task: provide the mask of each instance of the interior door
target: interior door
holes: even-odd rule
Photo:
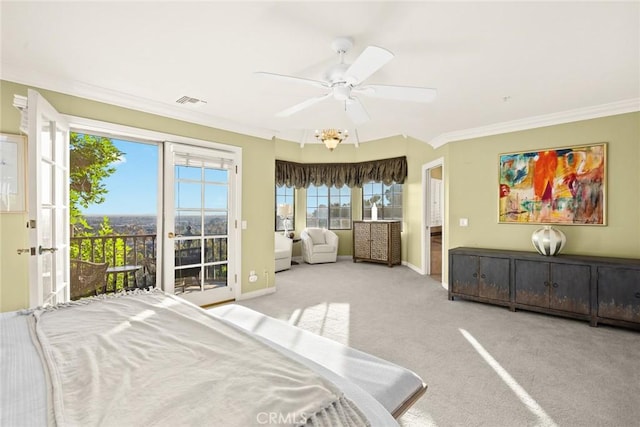
[[[237,225],[234,209],[235,201],[235,163],[234,158],[216,150],[171,143],[165,143],[165,205],[164,277],[165,291],[174,293],[200,306],[234,299],[237,276],[234,256],[236,243],[234,230]]]
[[[68,191],[69,171],[69,128],[65,119],[36,91],[28,90],[28,97],[29,205],[28,209],[31,253],[29,264],[30,306],[35,307],[40,305],[64,302],[69,301],[69,195]]]

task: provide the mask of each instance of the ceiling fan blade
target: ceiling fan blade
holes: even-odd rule
[[[375,46],[368,46],[345,72],[345,79],[348,84],[355,85],[362,82],[377,71],[394,57],[393,53],[385,49]]]
[[[352,122],[356,125],[360,125],[369,121],[370,117],[366,110],[360,101],[356,97],[351,97],[345,101],[345,109],[347,114]]]
[[[315,80],[297,77],[267,72],[254,72],[255,75],[261,77],[265,77],[290,82],[300,83],[314,86],[319,87],[323,87],[325,88],[330,86],[326,82]]]
[[[333,95],[331,92],[326,94],[316,97],[308,99],[300,103],[281,111],[276,114],[277,117],[287,117],[292,115],[319,102]]]
[[[425,103],[433,101],[437,95],[437,90],[432,88],[386,85],[377,85],[373,84],[360,87],[353,89],[353,92],[366,95],[371,97],[388,99],[405,101],[420,102]]]

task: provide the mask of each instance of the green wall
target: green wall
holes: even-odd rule
[[[242,219],[247,222],[247,229],[242,231],[242,270],[239,279],[243,293],[257,291],[274,286],[273,232],[273,214],[264,214],[272,211],[274,199],[274,141],[266,140],[149,114],[36,88],[60,113],[203,140],[243,147],[242,194]],[[28,307],[28,257],[16,255],[16,248],[28,246],[28,234],[24,225],[27,219],[26,214],[1,214],[0,219],[1,244],[0,249],[0,312]],[[1,103],[0,132],[18,134],[19,114],[12,104],[14,94],[27,96],[27,86],[1,81],[0,86]],[[260,273],[258,282],[252,283],[247,281],[250,269],[259,272],[267,271],[267,277]],[[255,206],[267,206],[269,209],[256,209]]]
[[[563,253],[640,258],[640,133],[640,112],[619,115],[457,142],[449,143],[449,161],[445,169],[448,192],[449,248],[465,246],[523,250],[533,250],[530,238],[532,233],[540,225],[510,224],[498,224],[497,218],[498,200],[498,154],[503,153],[604,142],[608,142],[606,195],[607,201],[607,226],[557,226],[567,235],[567,243]],[[469,218],[469,226],[465,228],[458,225],[460,218]]]
[[[626,114],[450,143],[438,149],[411,138],[396,137],[364,143],[357,148],[352,144],[343,144],[331,153],[321,144],[307,144],[302,148],[295,142],[261,139],[53,92],[37,89],[60,113],[241,147],[243,151],[242,192],[242,220],[247,221],[247,229],[242,231],[242,270],[240,279],[242,294],[274,286],[278,277],[274,273],[273,247],[274,243],[274,175],[275,159],[303,162],[356,162],[407,155],[408,174],[404,189],[404,214],[402,241],[402,261],[416,269],[422,269],[422,207],[423,203],[422,166],[436,159],[444,158],[445,223],[443,229],[444,247],[471,246],[508,249],[531,250],[530,236],[536,225],[497,224],[497,207],[498,157],[499,153],[603,142],[608,142],[608,226],[560,226],[569,239],[564,252],[569,253],[640,258],[640,151],[640,113]],[[0,219],[0,311],[14,310],[28,306],[28,257],[16,255],[16,249],[29,246],[25,214],[1,214]],[[19,112],[12,106],[13,94],[27,95],[26,86],[0,80],[0,132],[18,134]],[[296,235],[304,228],[304,192],[299,192],[296,201]],[[340,238],[339,255],[351,255],[351,230],[337,231]],[[354,189],[352,197],[354,218],[358,219],[361,211],[360,190]],[[250,269],[261,273],[257,282],[251,283],[247,280]],[[459,227],[458,222],[463,217],[469,219],[469,227]],[[445,259],[443,265],[443,280],[447,281],[448,270]]]

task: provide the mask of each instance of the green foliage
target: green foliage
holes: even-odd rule
[[[117,149],[110,138],[74,133],[70,134],[70,223],[73,233],[90,228],[81,212],[81,208],[87,208],[92,204],[98,204],[103,202],[108,191],[105,186],[104,179],[112,175],[116,170],[114,163],[119,160],[124,153]]]
[[[114,235],[114,231],[110,225],[109,218],[105,216],[99,227],[97,235],[92,231],[88,229],[82,230],[75,235],[76,239],[72,240],[70,250],[70,258],[96,262],[108,262],[110,266],[124,265],[126,264],[124,256],[125,252],[125,241],[123,236]],[[120,275],[117,279],[117,288],[123,287],[123,277]],[[92,239],[92,237],[101,237],[97,238]],[[127,247],[127,250],[131,249]]]

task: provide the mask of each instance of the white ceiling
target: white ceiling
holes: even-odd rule
[[[336,36],[351,36],[356,43],[345,59],[350,63],[368,45],[382,46],[395,54],[394,59],[368,79],[367,83],[433,87],[439,89],[436,101],[426,104],[360,97],[372,120],[356,129],[361,142],[399,135],[409,136],[437,146],[452,140],[624,112],[640,110],[640,2],[356,2],[101,2],[1,2],[1,78],[264,138],[280,138],[298,142],[312,142],[314,128],[343,127],[355,132],[337,100],[329,99],[288,118],[275,118],[275,113],[311,97],[321,95],[323,89],[256,77],[257,70],[322,80],[325,69],[339,61],[330,44]],[[184,95],[204,100],[208,103],[179,105],[175,101]]]

